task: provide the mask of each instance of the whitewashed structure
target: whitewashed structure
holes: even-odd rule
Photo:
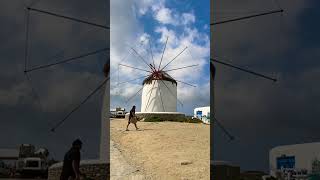
[[[176,112],[177,110],[177,82],[170,76],[167,73],[163,72],[157,72],[152,74],[143,81],[142,99],[141,104],[141,111],[142,113],[153,112]]]
[[[204,123],[209,124],[210,124],[210,106],[206,106],[204,107],[198,107],[194,109],[194,117],[202,120]]]
[[[320,173],[320,142],[316,142],[312,143],[298,144],[279,146],[274,148],[270,150],[269,157],[270,175],[276,177],[277,172],[283,172],[287,170],[297,172],[297,174],[309,174]]]

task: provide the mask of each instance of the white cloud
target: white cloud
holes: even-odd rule
[[[139,37],[139,41],[144,44],[148,44],[149,43],[150,35],[146,33],[144,33]]]
[[[171,69],[196,64],[200,66],[193,68],[188,68],[177,71],[171,71],[168,73],[178,80],[197,85],[196,88],[178,82],[178,98],[187,103],[197,104],[201,105],[201,101],[207,99],[206,104],[209,103],[210,90],[208,86],[208,78],[203,78],[204,68],[209,61],[209,51],[210,43],[208,35],[200,32],[193,25],[196,18],[192,12],[180,12],[175,9],[171,9],[165,6],[165,1],[154,1],[148,0],[141,2],[127,3],[111,0],[111,27],[113,27],[111,31],[111,72],[115,72],[111,77],[111,108],[117,106],[126,106],[126,104],[116,104],[122,103],[137,92],[141,87],[143,78],[135,81],[131,83],[121,84],[121,88],[117,86],[118,78],[119,73],[119,83],[140,77],[149,73],[129,68],[123,67],[117,73],[118,63],[126,64],[138,68],[149,69],[139,56],[130,50],[131,46],[135,48],[145,61],[151,64],[152,60],[150,53],[150,43],[152,47],[152,54],[155,60],[156,67],[158,67],[162,56],[162,53],[167,37],[169,37],[165,52],[163,56],[162,67],[178,54],[187,46],[189,47],[174,61],[166,67],[167,70]],[[150,12],[155,21],[161,25],[153,27],[153,31],[161,36],[159,39],[152,39],[151,35],[144,31],[142,22],[139,22],[137,14],[141,16]],[[129,103],[127,109],[132,104],[138,105],[141,99],[140,93]],[[205,88],[205,91],[198,92],[198,88]],[[190,94],[198,94],[196,97]],[[177,28],[172,28],[179,26],[179,32]],[[139,44],[142,40],[144,44]],[[114,2],[117,6],[113,6]],[[121,14],[121,18],[117,17]],[[119,12],[126,12],[125,14]],[[174,25],[173,27],[167,25]],[[148,40],[151,38],[151,42]]]
[[[194,23],[195,22],[195,18],[194,14],[190,13],[183,13],[182,16],[182,24],[187,25],[185,24]]]
[[[170,37],[170,42],[168,39],[168,43],[167,45],[171,47],[175,46],[179,43],[177,37],[176,32],[173,30],[171,30],[164,26],[160,26],[162,27],[156,27],[155,30],[156,33],[160,33],[161,34],[161,38],[158,41],[163,44],[165,44],[168,36],[169,39]]]
[[[163,7],[161,8],[155,12],[155,19],[161,23],[164,24],[170,24],[177,25],[178,23],[177,19],[175,17],[177,16],[173,14],[171,10],[165,7]]]
[[[173,9],[166,7],[166,1],[164,0],[135,0],[134,3],[134,8],[137,9],[137,12],[134,12],[141,16],[145,15],[148,11],[150,11],[155,20],[164,25],[174,25],[176,26],[181,25],[185,25],[194,23],[196,19],[194,13],[192,12],[185,12],[181,13]]]
[[[186,85],[180,85],[183,87],[179,89],[178,94],[179,100],[180,100],[186,104],[193,104],[196,102],[195,106],[199,107],[200,106],[208,106],[206,105],[210,104],[210,82],[206,82],[205,84],[200,85],[197,87],[190,88]],[[201,91],[198,90],[201,89]]]
[[[183,34],[177,35],[173,30],[169,30],[165,27],[160,27],[162,28],[157,28],[157,32],[161,34],[160,42],[165,43],[165,37],[169,36],[168,44],[166,50],[164,57],[164,64],[168,63],[168,62],[178,54],[186,47],[188,48],[174,61],[165,69],[170,69],[175,68],[197,64],[199,64],[199,66],[195,68],[188,68],[170,72],[172,75],[178,79],[187,79],[193,81],[195,81],[201,77],[201,72],[206,64],[208,63],[209,51],[209,44],[210,46],[209,38],[205,35],[198,35],[200,34],[196,29],[192,29],[186,28]],[[200,38],[206,42],[205,45],[200,45],[196,43]],[[189,73],[194,72],[196,73]]]
[[[145,15],[152,6],[153,5],[157,2],[160,2],[156,0],[136,0],[135,2],[136,4],[140,15]]]

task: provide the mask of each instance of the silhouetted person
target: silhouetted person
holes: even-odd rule
[[[136,124],[137,120],[135,116],[135,110],[136,106],[134,105],[130,111],[129,118],[126,130],[126,131],[130,130],[128,128],[131,122],[132,123],[135,125],[137,131],[139,129]]]
[[[62,172],[60,178],[60,180],[80,180],[80,169],[79,171],[80,166],[80,162],[81,156],[80,151],[82,147],[82,143],[81,140],[77,139],[72,144],[72,146],[70,150],[65,154],[63,164]]]

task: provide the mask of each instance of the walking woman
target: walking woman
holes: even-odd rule
[[[130,123],[133,123],[135,126],[137,131],[139,129],[136,124],[137,123],[137,119],[135,115],[135,110],[136,106],[134,105],[130,111],[129,118],[127,126],[126,131],[129,131],[128,126],[129,128]]]

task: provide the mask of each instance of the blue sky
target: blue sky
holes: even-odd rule
[[[187,50],[166,68],[171,69],[196,64],[200,64],[195,68],[190,68],[179,71],[173,71],[171,75],[176,79],[196,85],[196,88],[182,84],[178,84],[178,98],[183,104],[183,106],[177,104],[178,110],[187,114],[192,114],[195,107],[202,106],[208,106],[210,97],[209,82],[210,78],[209,76],[210,38],[210,30],[209,26],[210,22],[209,12],[210,4],[208,0],[187,2],[163,0],[159,1],[148,0],[144,1],[133,1],[125,2],[111,1],[111,15],[110,19],[112,28],[110,33],[111,41],[110,47],[111,51],[111,108],[118,106],[125,106],[128,110],[134,103],[139,109],[141,98],[141,93],[126,104],[125,101],[134,95],[141,87],[142,79],[121,86],[117,86],[117,81],[122,82],[140,77],[145,73],[125,68],[120,66],[118,79],[118,69],[119,63],[130,65],[144,69],[146,68],[142,61],[134,54],[130,48],[133,47],[151,64],[152,60],[149,51],[151,46],[156,66],[158,66],[161,58],[161,54],[167,37],[169,38],[165,53],[163,59],[162,66],[166,64],[177,54],[187,47]]]

